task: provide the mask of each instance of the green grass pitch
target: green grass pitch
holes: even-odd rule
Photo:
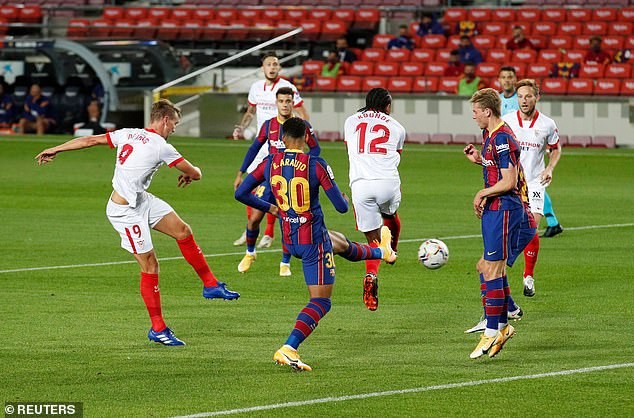
[[[479,337],[462,333],[480,317],[479,285],[474,269],[482,249],[478,222],[471,209],[472,198],[483,182],[480,170],[465,159],[459,147],[405,145],[400,170],[403,184],[402,231],[398,264],[380,267],[380,306],[377,312],[366,311],[361,298],[363,265],[337,258],[337,278],[331,311],[300,349],[303,360],[315,369],[310,373],[299,373],[273,364],[271,355],[284,342],[308,296],[298,260],[292,260],[293,277],[279,278],[279,229],[273,250],[260,253],[253,270],[241,276],[236,270],[244,249],[231,246],[245,225],[245,208],[233,199],[232,182],[248,144],[241,142],[176,138],[172,141],[183,155],[203,170],[203,179],[185,189],[176,188],[176,171],[163,167],[156,176],[150,190],[170,203],[192,228],[214,272],[243,296],[236,302],[207,301],[201,297],[201,283],[170,238],[154,233],[155,248],[161,260],[161,285],[165,320],[188,345],[176,349],[148,343],[149,320],[138,290],[139,271],[105,217],[115,153],[106,147],[60,154],[52,164],[39,168],[32,159],[40,150],[68,138],[0,137],[2,236],[0,243],[0,401],[81,401],[87,417],[162,417],[230,411],[242,416],[536,416],[633,416],[634,352],[634,150],[565,149],[549,190],[565,233],[542,241],[536,273],[536,296],[531,299],[521,296],[522,257],[510,271],[511,287],[526,316],[516,324],[517,333],[496,359],[468,359]],[[417,261],[416,252],[422,239],[443,238],[450,250],[449,263],[438,271],[425,270]],[[347,156],[342,143],[324,143],[322,154],[333,167],[339,186],[347,192]],[[355,230],[353,213],[337,214],[322,192],[327,225],[359,241],[363,235]],[[533,375],[611,365],[619,368],[557,375]],[[530,379],[503,380],[515,376],[534,376]],[[280,404],[306,401],[298,406]]]

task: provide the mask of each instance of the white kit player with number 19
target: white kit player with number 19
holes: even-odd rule
[[[392,110],[392,99],[388,90],[381,88],[374,88],[367,93],[365,107],[346,119],[344,127],[344,139],[346,143],[350,163],[349,176],[353,202],[358,230],[364,233],[369,244],[377,245],[381,238],[381,227],[386,224],[392,235],[392,247],[396,252],[400,230],[400,220],[397,213],[401,200],[400,179],[398,168],[401,153],[406,136],[405,128],[390,115]],[[380,260],[366,260],[366,274],[364,280],[364,302],[369,310],[376,310],[378,306],[378,281],[377,277]]]

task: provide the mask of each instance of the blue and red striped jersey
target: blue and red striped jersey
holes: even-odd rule
[[[486,129],[483,132],[482,159],[484,183],[485,189],[494,185],[502,178],[501,170],[514,166],[517,168],[517,174],[518,178],[515,188],[502,195],[487,199],[485,209],[494,210],[509,210],[528,206],[527,186],[522,168],[520,162],[520,149],[512,130],[506,123],[503,123],[490,134]]]
[[[241,166],[240,171],[244,173],[248,168],[256,157],[259,151],[264,145],[268,143],[269,156],[286,149],[283,139],[283,124],[277,116],[266,121],[262,126],[260,131],[248,150]],[[320,148],[316,133],[308,121],[305,121],[306,127],[306,143],[309,147],[309,154],[317,157],[320,153]]]
[[[287,150],[269,156],[251,173],[247,176],[235,193],[235,198],[245,204],[266,212],[270,209],[270,203],[263,200],[251,194],[252,190],[263,181],[270,182],[271,190],[279,210],[278,216],[282,230],[284,243],[288,245],[296,245],[313,244],[322,242],[327,233],[327,229],[319,199],[319,190],[321,186],[337,211],[341,213],[347,212],[348,205],[334,179],[334,175],[330,167],[324,159],[306,154],[299,150],[291,150]]]

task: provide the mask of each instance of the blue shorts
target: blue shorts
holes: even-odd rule
[[[271,189],[269,182],[265,181],[256,187],[251,193],[257,197],[262,199],[272,204],[276,204],[276,202]]]
[[[514,262],[534,236],[536,234],[536,230],[532,216],[526,212],[522,207],[514,210],[485,210],[481,220],[484,249],[483,258],[488,261],[493,261],[506,260],[507,266],[512,266]]]
[[[301,259],[305,281],[307,285],[329,285],[334,284],[335,278],[335,272],[334,255],[332,249],[332,244],[326,232],[326,239],[321,243],[317,244],[287,245],[288,251],[294,256]]]

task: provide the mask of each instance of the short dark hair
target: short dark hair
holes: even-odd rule
[[[264,62],[268,57],[278,58],[278,57],[274,51],[268,51],[263,54],[261,58],[261,63],[264,64]]]
[[[370,110],[382,112],[387,114],[387,106],[391,104],[392,98],[388,90],[381,88],[372,88],[367,94],[365,100],[365,106],[357,111],[362,113]]]
[[[291,117],[283,123],[283,136],[292,139],[303,139],[306,134],[306,124],[304,120],[298,117]]]
[[[282,87],[277,90],[276,95],[275,93],[276,98],[280,95],[289,95],[294,96],[294,91],[289,87]]]
[[[504,71],[509,71],[515,74],[516,76],[516,71],[515,67],[511,66],[504,66],[500,68],[499,73],[503,72]]]

